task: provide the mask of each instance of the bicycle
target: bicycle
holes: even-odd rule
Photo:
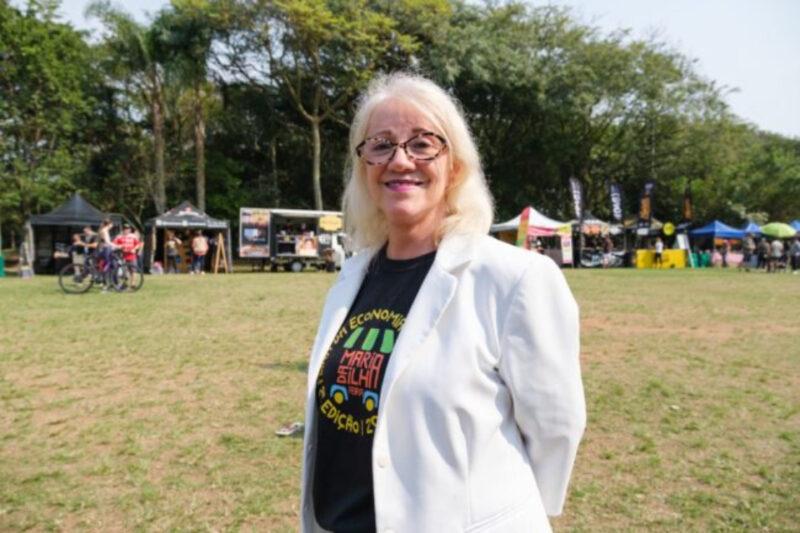
[[[118,292],[129,291],[134,292],[138,291],[142,286],[144,281],[144,276],[136,263],[126,261],[120,257],[112,262],[111,285]]]
[[[96,256],[90,255],[84,256],[83,261],[74,261],[60,270],[59,275],[59,285],[66,294],[81,294],[87,292],[96,283],[101,283],[117,292],[122,292],[128,290],[132,292],[138,291],[143,285],[143,276],[137,265],[127,263],[119,250],[114,250],[108,263],[99,267]]]

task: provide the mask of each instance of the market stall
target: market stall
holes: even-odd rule
[[[525,237],[520,245],[530,249],[535,249],[550,257],[558,264],[572,264],[572,251],[571,228],[569,223],[555,220],[548,217],[529,205],[517,216],[507,221],[492,225],[489,232],[500,240],[513,244],[518,244],[522,225]]]
[[[719,266],[726,264],[732,266],[738,265],[744,259],[741,251],[732,251],[723,256],[722,250],[731,245],[725,241],[735,241],[737,248],[747,233],[743,230],[732,227],[720,221],[716,220],[704,226],[688,232],[692,242],[692,251],[697,260],[694,264],[705,266],[715,265]],[[710,261],[706,260],[708,256]]]
[[[124,219],[121,215],[112,213],[105,213],[95,207],[76,192],[69,199],[49,213],[31,216],[26,223],[26,245],[33,260],[34,273],[55,273],[69,261],[68,250],[72,241],[72,234],[81,233],[84,226],[91,226],[96,230],[103,219],[110,218],[118,228]]]
[[[172,232],[181,240],[178,269],[181,272],[188,272],[191,259],[191,249],[190,244],[193,233],[199,229],[209,240],[211,247],[206,257],[205,269],[215,272],[223,271],[232,273],[231,236],[229,221],[212,218],[186,200],[183,203],[159,216],[147,221],[145,225],[146,236],[145,241],[144,268],[149,272],[156,261],[161,265],[165,265],[167,238],[167,232]]]
[[[751,220],[748,220],[747,224],[741,229],[745,236],[749,234],[755,237],[762,236],[762,231],[760,226]]]

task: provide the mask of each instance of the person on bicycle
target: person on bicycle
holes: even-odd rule
[[[123,259],[128,266],[137,266],[137,261],[138,251],[142,248],[143,244],[132,231],[132,227],[128,224],[123,225],[122,233],[113,240],[113,245],[121,250],[123,255]]]
[[[91,227],[88,225],[83,228],[83,232],[81,238],[83,249],[83,253],[85,256],[94,255],[97,247],[99,238],[96,232],[95,233]]]

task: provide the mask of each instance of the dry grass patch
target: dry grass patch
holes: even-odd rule
[[[306,362],[324,295],[333,278],[323,273],[279,274],[191,277],[187,276],[147,277],[142,293],[126,295],[92,293],[75,298],[60,294],[54,278],[0,281],[0,530],[223,530],[292,531],[297,530],[301,441],[274,437],[276,427],[303,416]],[[554,522],[558,530],[791,530],[796,524],[800,490],[800,330],[797,318],[800,278],[713,271],[583,271],[566,273],[582,309],[582,357],[590,423],[577,462],[565,515]]]

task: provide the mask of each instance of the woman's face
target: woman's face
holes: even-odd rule
[[[382,165],[365,165],[368,191],[372,199],[386,217],[391,229],[414,233],[418,236],[429,236],[434,234],[446,214],[445,193],[449,178],[449,153],[446,149],[433,161],[421,161],[409,158],[405,150],[399,147],[390,161]],[[443,133],[436,130],[430,121],[413,105],[399,99],[388,99],[376,107],[369,119],[366,138],[381,137],[396,143],[402,143],[423,132]]]

